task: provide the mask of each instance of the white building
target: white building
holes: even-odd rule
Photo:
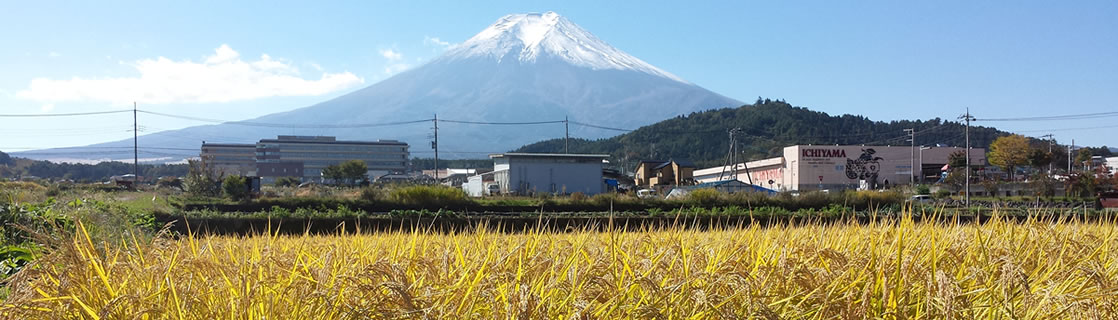
[[[546,193],[567,194],[579,192],[589,195],[601,193],[605,190],[602,173],[603,163],[609,156],[602,154],[549,154],[527,153],[503,153],[490,155],[494,162],[493,178],[502,194],[523,194]]]
[[[951,154],[964,150],[964,148],[946,147],[874,146],[831,146],[795,145],[784,148],[782,157],[778,157],[729,166],[722,166],[696,170],[694,174],[695,180],[700,183],[731,179],[736,179],[759,186],[779,191],[793,191],[831,189],[836,190],[866,187],[863,183],[873,186],[909,184],[915,175],[917,181],[929,182],[938,180],[942,168],[947,164]],[[972,166],[986,166],[985,149],[971,148],[970,155]]]

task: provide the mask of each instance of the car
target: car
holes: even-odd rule
[[[933,201],[932,200],[931,196],[927,195],[915,195],[911,197],[911,201],[914,203],[930,203]]]
[[[638,198],[643,198],[641,199],[649,198],[653,198],[657,197],[656,192],[655,190],[651,189],[642,189],[637,191],[637,194]]]

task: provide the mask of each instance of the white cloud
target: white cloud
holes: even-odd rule
[[[41,106],[41,111],[45,113],[48,113],[54,110],[55,109],[55,105],[53,103],[49,103]]]
[[[388,75],[392,75],[403,71],[409,69],[412,65],[403,61],[406,59],[402,53],[393,49],[383,49],[378,51],[382,57],[388,61],[384,69],[384,74]]]
[[[61,55],[60,53],[52,51],[48,53],[48,56],[53,58],[54,57],[60,57]]]
[[[349,72],[335,73],[322,73],[318,79],[303,78],[291,62],[272,58],[266,54],[254,61],[244,61],[238,53],[227,45],[216,48],[214,54],[204,58],[201,63],[188,60],[176,61],[162,57],[140,60],[131,64],[139,73],[138,77],[88,79],[77,77],[61,80],[42,78],[33,79],[28,88],[17,93],[17,97],[46,102],[75,101],[101,101],[115,103],[139,102],[149,104],[184,103],[209,103],[248,100],[278,96],[312,96],[326,94],[364,83],[363,79]]]
[[[403,59],[403,54],[392,49],[383,49],[379,51],[382,56],[390,61],[395,61]]]
[[[446,41],[442,41],[440,38],[436,37],[425,36],[424,39],[424,44],[427,45],[431,45],[445,49],[451,46],[451,43],[450,43]]]

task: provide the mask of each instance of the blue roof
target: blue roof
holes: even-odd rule
[[[724,180],[720,181],[708,182],[686,187],[686,188],[690,190],[706,188],[725,189],[747,189],[745,190],[733,190],[736,191],[765,192],[771,194],[777,193],[776,191],[771,189],[746,183],[739,180]]]

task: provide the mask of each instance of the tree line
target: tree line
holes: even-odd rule
[[[10,157],[7,153],[0,152],[0,178],[15,178],[33,176],[45,179],[55,179],[70,180],[82,182],[89,182],[104,181],[113,176],[129,174],[133,173],[133,164],[116,161],[102,162],[94,164],[76,163],[57,163],[44,160],[34,160]],[[187,174],[189,167],[185,164],[140,164],[137,169],[142,177],[153,179],[164,176],[183,176]]]
[[[838,116],[791,105],[784,101],[758,98],[755,103],[738,107],[695,112],[652,124],[618,136],[598,140],[574,139],[570,140],[570,152],[610,154],[615,159],[631,168],[641,159],[687,159],[701,167],[721,165],[729,148],[729,130],[740,127],[741,133],[734,138],[739,143],[736,149],[742,150],[746,161],[780,156],[785,146],[798,144],[885,145],[907,145],[904,129],[916,129],[918,145],[964,146],[965,141],[963,124],[938,118],[927,120],[873,121],[865,117],[846,114]],[[971,146],[985,148],[997,138],[1010,134],[990,127],[972,126],[970,130]],[[564,152],[564,139],[550,139],[518,148],[515,152]]]

